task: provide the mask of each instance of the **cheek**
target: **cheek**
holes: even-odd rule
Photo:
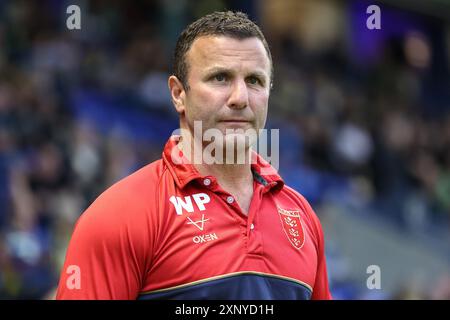
[[[221,96],[219,92],[215,92],[211,89],[203,88],[200,86],[190,92],[189,97],[186,101],[187,101],[186,115],[189,121],[202,120],[206,122],[213,119],[213,116],[220,107],[221,105]]]
[[[261,94],[263,93],[259,93],[254,95],[251,97],[251,104],[253,107],[253,111],[256,117],[259,121],[259,125],[263,126],[267,115],[268,107],[268,100],[269,96],[267,93]]]
[[[195,100],[196,105],[200,107],[208,113],[212,112],[216,108],[220,108],[224,103],[226,101],[225,96],[226,98],[226,93],[216,88],[212,88],[204,86],[204,87],[199,86],[198,88],[193,96]]]

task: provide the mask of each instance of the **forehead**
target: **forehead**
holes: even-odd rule
[[[257,69],[270,75],[270,61],[267,53],[261,40],[255,37],[240,39],[233,38],[226,36],[202,36],[194,40],[190,49],[187,53],[187,59],[189,67],[189,72],[208,69],[210,67],[239,68]]]

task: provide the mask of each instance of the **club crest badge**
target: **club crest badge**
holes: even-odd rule
[[[287,210],[277,207],[282,226],[285,233],[291,244],[298,250],[302,248],[304,244],[305,240],[305,234],[301,216],[301,210]]]

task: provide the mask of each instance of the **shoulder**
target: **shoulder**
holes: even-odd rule
[[[298,191],[287,185],[284,185],[280,193],[291,201],[299,205],[302,210],[310,213],[314,213],[311,206],[305,197],[300,193]]]
[[[105,235],[111,232],[113,233],[125,228],[131,231],[142,229],[147,225],[151,225],[152,213],[155,209],[157,202],[158,194],[157,190],[158,184],[164,170],[163,161],[160,159],[149,164],[117,182],[100,194],[82,214],[77,223],[77,227],[83,224],[83,228]]]
[[[125,201],[130,206],[129,200],[133,200],[134,203],[147,200],[151,193],[156,189],[164,170],[163,160],[159,159],[145,166],[115,183],[101,194],[97,199],[106,198],[116,203]]]
[[[103,202],[108,203],[112,206],[116,206],[123,207],[121,206],[131,207],[139,205],[143,203],[147,203],[156,194],[154,194],[164,169],[163,163],[161,159],[160,159],[145,166],[115,183],[103,192],[94,202]]]
[[[311,205],[305,197],[300,193],[287,185],[284,185],[282,190],[280,192],[286,200],[287,203],[290,203],[291,207],[296,206],[293,208],[284,208],[287,209],[300,209],[304,214],[303,218],[305,218],[307,223],[309,223],[313,228],[317,236],[321,238],[322,232],[322,228],[320,220]]]

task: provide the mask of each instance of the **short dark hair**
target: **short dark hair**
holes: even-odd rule
[[[271,53],[265,37],[259,27],[252,21],[248,17],[245,13],[239,12],[225,11],[227,12],[215,12],[202,17],[189,25],[180,35],[176,44],[174,56],[173,70],[174,74],[181,82],[186,90],[188,90],[187,78],[188,72],[188,66],[186,60],[186,55],[195,39],[204,36],[228,36],[233,38],[242,39],[256,37],[263,43],[269,58],[271,66],[270,82],[272,82],[273,72],[273,66]]]

